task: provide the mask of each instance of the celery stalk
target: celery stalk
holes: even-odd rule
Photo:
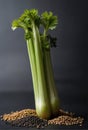
[[[37,71],[38,83],[38,90],[39,94],[38,101],[37,109],[36,110],[38,115],[43,118],[49,118],[51,114],[50,105],[48,94],[46,83],[45,78],[44,70],[43,61],[43,57],[41,45],[40,40],[40,35],[38,30],[36,26],[33,24],[33,33],[34,39],[33,37],[34,41],[35,56],[36,64]]]
[[[37,75],[36,64],[35,59],[34,46],[32,40],[33,39],[27,39],[26,41],[27,45],[28,55],[30,60],[30,64],[32,76],[33,84],[34,89],[35,103],[36,108],[37,106],[38,102],[37,104],[38,100],[38,86]]]
[[[35,104],[37,115],[42,118],[48,119],[52,117],[54,115],[56,115],[59,108],[59,100],[57,92],[55,86],[54,77],[52,67],[50,52],[50,43],[52,40],[50,42],[50,39],[47,39],[48,34],[48,30],[52,30],[55,29],[58,22],[56,16],[54,16],[52,12],[45,12],[41,15],[42,16],[38,15],[38,10],[33,9],[31,10],[25,10],[23,14],[16,20],[13,21],[12,25],[12,29],[14,30],[19,27],[23,28],[25,32],[25,39],[27,44],[27,48],[29,57],[31,70],[33,83],[35,100]],[[41,26],[44,28],[44,32],[41,32],[40,30]]]
[[[56,85],[55,84],[53,71],[52,66],[50,53],[50,49],[48,50],[44,49],[44,65],[46,77],[46,80],[49,92],[48,90],[49,94],[49,96],[51,107],[51,111],[53,116],[56,116],[57,115],[60,103],[59,104],[59,99],[56,89]]]

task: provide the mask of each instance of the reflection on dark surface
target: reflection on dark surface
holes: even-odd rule
[[[0,115],[5,114],[3,113],[8,113],[12,111],[15,111],[20,110],[26,108],[32,108],[36,107],[34,105],[34,100],[33,91],[31,92],[8,92],[0,93]],[[83,116],[85,119],[85,121],[82,127],[76,126],[54,126],[50,127],[50,126],[45,129],[47,129],[52,128],[53,130],[56,129],[60,128],[63,129],[67,128],[67,129],[69,128],[74,129],[74,128],[80,129],[84,128],[83,129],[88,127],[87,123],[88,117],[87,113],[88,115],[87,108],[88,110],[87,101],[85,95],[83,96],[85,97],[81,97],[81,94],[78,98],[77,93],[72,94],[68,92],[68,95],[66,91],[66,95],[64,92],[64,95],[61,95],[61,92],[59,92],[60,94],[61,104],[61,108],[63,108],[63,109],[68,111],[75,112],[77,116]],[[6,124],[2,121],[0,123],[0,130],[3,129],[18,129],[16,128]],[[25,129],[27,128],[23,128],[21,129]]]

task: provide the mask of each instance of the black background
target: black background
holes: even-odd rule
[[[54,73],[55,79],[56,84],[59,95],[61,101],[61,105],[64,109],[72,111],[77,112],[77,114],[81,114],[85,115],[88,114],[87,110],[88,108],[88,56],[88,4],[88,0],[32,0],[0,0],[0,90],[1,96],[0,101],[2,105],[0,106],[1,108],[1,113],[5,112],[9,112],[12,110],[21,109],[27,107],[28,107],[27,103],[29,103],[29,107],[34,107],[34,103],[32,101],[32,106],[29,102],[31,101],[33,100],[29,97],[33,97],[33,92],[32,81],[29,61],[27,52],[26,43],[24,39],[24,32],[21,28],[13,32],[11,29],[11,24],[13,20],[17,18],[22,14],[25,9],[30,9],[35,8],[39,10],[39,14],[45,11],[51,11],[56,15],[58,16],[59,22],[57,29],[52,32],[52,35],[56,36],[58,40],[57,41],[57,48],[55,48],[51,49],[51,53]],[[17,99],[19,99],[17,104],[15,105],[11,105],[17,96],[17,94],[19,95]],[[32,95],[32,96],[27,96],[27,94]],[[24,101],[22,102],[23,97],[24,97]],[[4,102],[4,106],[3,104],[2,102]],[[14,103],[15,104],[15,100]]]

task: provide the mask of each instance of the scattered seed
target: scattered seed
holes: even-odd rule
[[[8,113],[10,114],[5,114],[1,116],[2,120],[10,122],[11,121],[20,119],[25,117],[29,115],[32,115],[37,116],[36,111],[33,109],[22,109],[24,110]]]
[[[16,111],[17,112],[12,112],[8,114],[1,115],[1,120],[5,121],[7,123],[11,124],[12,126],[25,127],[33,127],[40,128],[44,128],[48,125],[67,125],[65,126],[73,125],[77,125],[82,126],[84,119],[81,117],[75,117],[75,114],[70,112],[67,112],[61,109],[58,111],[58,116],[55,118],[48,120],[42,119],[38,117],[35,110],[33,109],[22,109],[24,110]]]
[[[19,126],[23,127],[23,126],[27,127],[31,127],[42,128],[48,125],[48,124],[47,120],[38,118],[39,117],[35,116],[31,115],[33,116],[28,116],[14,121],[10,122],[11,124],[15,126]]]
[[[71,125],[82,125],[84,119],[80,117],[73,117],[65,115],[66,116],[62,115],[64,116],[58,116],[58,117],[51,120],[48,120],[48,125],[55,125],[53,124],[58,125],[68,125],[66,126]]]

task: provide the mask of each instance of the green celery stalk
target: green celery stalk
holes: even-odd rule
[[[35,103],[36,108],[37,107],[38,101],[38,94],[39,96],[38,90],[38,86],[37,73],[36,67],[35,56],[34,47],[33,42],[31,38],[30,38],[26,40],[27,45],[28,55],[30,60],[30,64],[32,76],[33,84],[34,89]]]
[[[52,41],[51,42],[49,38],[49,40],[47,39],[48,31],[48,30],[52,30],[55,29],[58,22],[57,20],[57,16],[54,16],[52,12],[44,12],[42,15],[42,23],[44,27],[43,37],[43,41],[44,49],[43,47],[44,55],[44,67],[46,76],[46,80],[48,88],[50,102],[51,108],[51,112],[53,116],[57,115],[59,107],[60,107],[60,103],[58,95],[56,90],[56,86],[55,84],[53,70],[51,60],[50,49],[50,45]]]
[[[49,94],[49,96],[51,108],[52,116],[56,116],[58,112],[59,106],[60,106],[59,99],[56,89],[56,85],[55,84],[53,71],[52,66],[51,60],[50,49],[46,50],[48,49],[44,49],[44,65],[46,77],[46,80],[49,92],[48,90]]]
[[[38,103],[36,111],[39,116],[43,118],[50,118],[51,114],[50,104],[48,94],[47,88],[46,84],[44,71],[43,58],[42,49],[40,41],[40,35],[38,29],[33,22],[33,33],[34,39],[33,37],[34,43],[35,56],[36,62],[37,73],[38,81],[38,90],[39,94]]]
[[[35,100],[36,111],[38,116],[42,118],[49,119],[51,116],[56,115],[59,108],[59,100],[55,85],[54,79],[54,75],[53,73],[51,60],[50,51],[50,41],[47,40],[47,34],[48,30],[52,30],[56,28],[57,22],[57,17],[52,14],[54,13],[50,12],[44,12],[41,17],[38,14],[38,10],[32,9],[34,10],[25,10],[25,11],[18,19],[13,21],[12,25],[12,29],[14,30],[19,27],[23,28],[25,32],[25,39],[27,44],[27,48],[30,61],[30,65],[31,69],[33,83]],[[42,26],[44,27],[44,31],[43,35],[40,31],[40,27]]]

